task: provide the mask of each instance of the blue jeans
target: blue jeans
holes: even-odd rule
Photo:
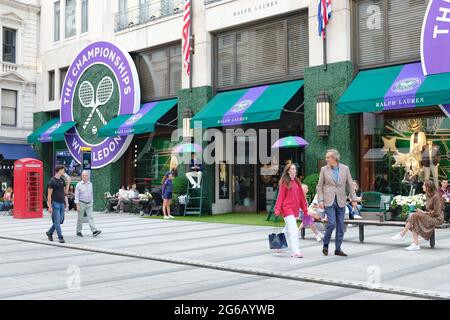
[[[61,222],[63,221],[64,215],[65,204],[64,203],[52,202],[52,207],[53,211],[52,214],[52,218],[53,224],[48,231],[49,234],[54,234],[52,233],[56,230],[59,239],[63,239],[63,237],[61,227]]]
[[[326,216],[327,214],[328,223],[323,241],[324,247],[328,247],[329,243],[331,239],[331,235],[336,227],[335,250],[341,250],[341,245],[343,241],[344,233],[344,227],[345,207],[339,207],[335,198],[333,205],[325,208]]]
[[[4,201],[6,202],[0,202],[0,211],[3,211],[3,209],[11,206],[12,204],[12,202],[8,201]]]

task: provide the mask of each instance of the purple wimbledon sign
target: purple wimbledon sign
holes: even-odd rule
[[[78,54],[68,70],[61,93],[61,122],[76,121],[77,125],[66,133],[65,138],[68,149],[74,158],[81,164],[82,158],[81,147],[92,147],[92,168],[95,169],[103,167],[119,159],[126,150],[131,142],[133,136],[101,138],[97,135],[98,130],[114,117],[119,115],[134,114],[139,110],[140,102],[140,89],[137,71],[133,61],[128,53],[116,44],[104,41],[100,41],[89,44]]]
[[[430,0],[423,24],[422,31],[421,47],[422,65],[423,73],[427,75],[450,72],[450,0]]]

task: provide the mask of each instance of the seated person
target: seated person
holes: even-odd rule
[[[68,208],[69,210],[76,209],[76,206],[74,201],[75,199],[75,189],[73,185],[69,185],[67,196],[68,204]]]
[[[12,207],[13,203],[13,189],[10,187],[8,187],[5,192],[3,196],[3,202],[0,202],[0,211],[8,210]]]
[[[357,199],[357,203],[356,207],[352,207],[350,195],[347,196],[348,204],[347,202],[347,207],[349,215],[349,219],[362,219],[364,218],[360,215],[360,211],[362,208],[361,201],[362,203],[362,191],[359,186],[358,182],[355,179],[354,182],[355,192],[358,198]]]
[[[130,184],[126,189],[124,184],[123,186],[122,184],[121,188],[118,193],[118,203],[116,207],[113,208],[117,209],[116,212],[123,213],[124,211],[124,204],[126,204],[130,203],[129,196],[129,192]]]
[[[441,195],[445,202],[444,216],[444,220],[448,222],[450,219],[450,190],[448,180],[442,180],[441,184],[441,188],[438,189],[439,194]]]
[[[196,155],[197,154],[193,153],[191,155],[191,161],[190,165],[189,170],[186,174],[186,176],[190,182],[192,186],[192,188],[200,188],[203,167],[201,163],[197,160]],[[197,177],[197,182],[194,181],[193,177]]]
[[[320,215],[318,214],[316,210],[312,210],[310,211],[308,207],[308,215],[304,216],[303,212],[300,212],[300,218],[302,222],[299,228],[302,229],[304,226],[305,228],[310,227],[314,233],[317,241],[320,242],[324,236],[324,235],[319,232],[316,225],[314,223],[315,219],[320,220],[322,219]],[[306,184],[302,184],[302,188],[306,199],[306,194],[309,192],[308,187]]]

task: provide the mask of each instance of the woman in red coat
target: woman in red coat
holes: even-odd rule
[[[293,164],[287,164],[284,169],[279,184],[279,190],[274,212],[276,216],[283,215],[286,226],[284,232],[286,233],[288,245],[291,249],[293,253],[292,253],[291,257],[296,258],[302,258],[303,256],[299,250],[299,235],[296,221],[298,220],[300,208],[306,217],[308,215],[308,211],[306,199],[301,186],[300,180],[296,177],[297,173],[296,166]]]

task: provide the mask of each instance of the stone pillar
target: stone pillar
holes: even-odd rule
[[[342,163],[349,165],[353,177],[357,179],[358,165],[357,157],[359,144],[357,140],[358,120],[358,115],[340,115],[336,114],[336,103],[347,88],[353,79],[353,67],[350,61],[334,63],[328,65],[326,71],[322,65],[305,69],[305,138],[310,144],[306,149],[306,175],[318,173],[318,160],[325,158],[326,149],[335,148],[340,152]],[[316,128],[316,97],[321,90],[327,91],[330,102],[330,131],[328,137],[322,137],[318,136]]]
[[[211,86],[203,86],[190,89],[184,89],[179,91],[178,96],[178,127],[182,129],[183,123],[183,113],[185,109],[191,109],[194,115],[204,107],[211,99],[213,95]],[[204,165],[203,178],[203,186],[204,190],[214,190],[215,174],[215,165]],[[214,201],[214,192],[203,192],[207,197],[207,202],[209,210],[211,210],[211,206]],[[185,166],[180,166],[178,171],[180,176],[185,174]],[[202,148],[206,146],[206,142],[202,142]]]

